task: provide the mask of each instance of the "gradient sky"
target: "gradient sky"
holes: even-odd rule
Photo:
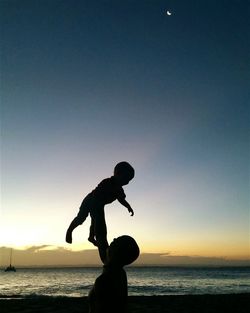
[[[245,259],[250,258],[249,234],[249,135],[249,106],[247,102],[247,76],[249,72],[247,57],[249,50],[247,1],[225,0],[193,1],[122,0],[118,1],[13,0],[0,2],[2,36],[1,44],[1,205],[0,246],[24,247],[44,244],[69,247],[64,241],[66,228],[77,212],[82,199],[104,178],[111,176],[115,163],[124,160],[130,162],[136,170],[135,179],[124,189],[135,212],[134,218],[117,201],[105,208],[109,240],[123,234],[130,234],[138,241],[142,252],[167,253],[177,255]],[[72,250],[95,248],[87,242],[90,219],[74,231]],[[171,10],[172,16],[166,16],[166,10]]]

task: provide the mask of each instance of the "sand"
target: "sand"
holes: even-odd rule
[[[217,295],[195,295],[173,296],[149,296],[141,297],[133,296],[129,297],[129,313],[210,313],[250,313],[250,293],[247,294]],[[32,298],[20,299],[16,298],[6,299],[0,299],[0,313],[39,313],[43,312],[50,313],[88,313],[88,301],[86,297],[82,298],[58,297],[38,297],[36,298]]]

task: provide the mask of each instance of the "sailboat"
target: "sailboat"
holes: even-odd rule
[[[11,248],[10,259],[10,264],[5,270],[5,272],[11,272],[9,271],[16,272],[16,270],[14,266],[12,266],[11,262],[12,264],[12,250]]]

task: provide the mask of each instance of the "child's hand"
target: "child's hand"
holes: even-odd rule
[[[134,212],[132,208],[131,208],[127,210],[130,212],[128,213],[132,213],[129,215],[133,216],[134,214]]]

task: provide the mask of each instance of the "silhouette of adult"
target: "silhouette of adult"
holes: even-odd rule
[[[124,235],[113,240],[110,246],[107,246],[105,259],[102,258],[105,254],[102,245],[99,249],[99,254],[104,264],[102,274],[97,278],[93,287],[89,294],[89,313],[123,313],[127,312],[127,299],[128,295],[127,286],[127,276],[123,267],[135,261],[139,255],[139,248],[136,242],[132,237]]]

